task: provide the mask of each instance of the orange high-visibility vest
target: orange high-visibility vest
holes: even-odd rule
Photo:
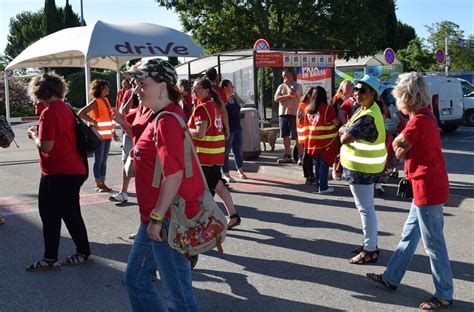
[[[324,103],[319,108],[318,112],[315,114],[309,114],[306,107],[304,124],[306,131],[305,149],[310,156],[315,156],[320,153],[326,163],[331,166],[334,162],[334,160],[338,152],[338,128],[326,117],[329,109],[333,109],[332,107]]]
[[[189,129],[196,129],[196,126],[194,118],[194,114],[201,106],[205,110],[208,116],[208,123],[206,132],[204,137],[200,139],[193,138],[193,143],[202,166],[208,166],[217,165],[222,166],[224,162],[225,150],[225,137],[224,135],[221,111],[215,103],[211,100],[207,100],[197,105],[189,121]]]
[[[307,133],[306,129],[304,125],[304,121],[300,122],[299,114],[302,114],[304,117],[305,111],[305,107],[306,109],[307,104],[303,102],[300,102],[298,106],[297,116],[296,116],[297,136],[297,143],[302,144],[304,144],[306,139]]]
[[[88,115],[93,119],[94,119],[97,125],[97,129],[100,136],[102,140],[106,140],[112,138],[113,131],[115,127],[115,124],[112,119],[112,115],[111,108],[108,98],[95,98],[97,105],[97,109],[90,111]]]

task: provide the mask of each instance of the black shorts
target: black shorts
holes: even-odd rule
[[[202,168],[208,187],[210,191],[213,196],[215,195],[215,189],[218,183],[222,178],[221,170],[221,166],[214,165],[212,166],[202,166]]]

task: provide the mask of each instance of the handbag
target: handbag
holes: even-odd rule
[[[411,183],[408,179],[404,178],[402,178],[399,183],[397,191],[397,196],[398,196],[405,199],[409,199],[413,198],[413,192]]]
[[[215,248],[221,253],[223,253],[222,244],[225,238],[227,229],[225,216],[215,201],[208,188],[201,166],[186,125],[182,119],[178,114],[170,112],[162,112],[155,118],[155,145],[157,145],[156,136],[158,121],[161,117],[167,114],[173,116],[179,121],[184,133],[184,151],[185,177],[191,177],[193,174],[191,157],[191,153],[193,154],[198,166],[205,189],[203,194],[199,201],[201,210],[192,218],[188,218],[185,213],[186,204],[184,199],[177,194],[171,206],[171,218],[168,233],[168,242],[170,246],[185,256],[190,260],[192,256],[209,251]],[[160,184],[162,172],[161,160],[157,154],[152,186],[157,188]]]
[[[76,132],[76,143],[77,149],[80,155],[83,156],[96,151],[100,146],[102,142],[100,136],[95,129],[88,126],[79,117],[71,107],[71,110],[75,116]]]
[[[15,135],[7,120],[4,116],[0,116],[0,147],[4,148],[8,148],[13,141],[14,141]],[[17,145],[15,141],[16,146],[19,147],[18,144]]]

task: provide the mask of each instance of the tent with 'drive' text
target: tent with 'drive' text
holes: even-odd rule
[[[130,60],[145,57],[161,56],[170,57],[198,57],[203,55],[203,48],[193,42],[191,37],[185,33],[167,27],[149,23],[140,23],[119,25],[99,21],[87,26],[64,29],[44,37],[28,47],[7,65],[5,72],[5,82],[8,78],[8,72],[14,69],[36,67],[85,67],[86,93],[88,92],[90,77],[90,68],[99,68],[117,71],[117,81],[119,85],[120,75],[119,70],[123,64]],[[7,116],[9,118],[8,82],[5,85]]]

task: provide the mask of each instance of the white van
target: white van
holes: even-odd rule
[[[439,127],[445,132],[454,132],[463,122],[463,93],[461,83],[457,78],[435,75],[424,75],[425,78],[430,88],[431,104],[430,102],[431,108],[438,121]]]

